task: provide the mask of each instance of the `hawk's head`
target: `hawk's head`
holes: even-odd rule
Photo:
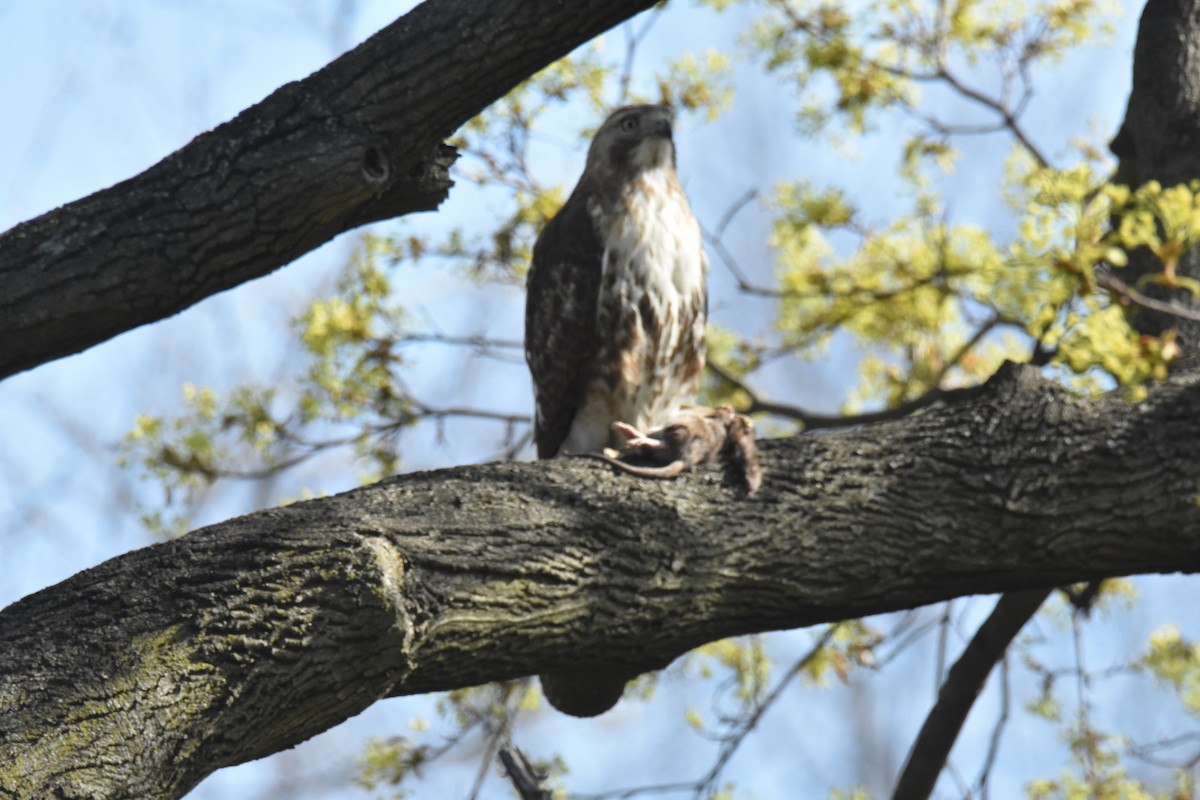
[[[675,152],[672,137],[673,113],[669,107],[658,105],[639,105],[619,108],[610,115],[598,131],[589,149],[585,173],[610,180],[616,178],[621,181],[628,181],[643,171],[668,166],[675,168]]]

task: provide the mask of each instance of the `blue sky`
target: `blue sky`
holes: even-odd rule
[[[135,174],[289,81],[306,76],[413,5],[364,0],[150,2],[146,0],[18,0],[0,4],[0,101],[7,112],[0,128],[0,230]],[[139,506],[153,500],[154,489],[116,468],[114,446],[141,410],[164,415],[180,409],[184,381],[226,389],[250,379],[268,383],[284,379],[287,323],[317,291],[327,288],[355,242],[350,233],[270,276],[205,301],[175,317],[0,383],[0,606],[150,540],[138,521]],[[758,739],[731,766],[757,797],[822,796],[834,784],[846,788],[895,771],[931,697],[930,647],[917,648],[894,666],[896,676],[811,692],[765,719]],[[678,131],[681,175],[701,222],[714,225],[734,197],[796,176],[842,185],[878,219],[897,212],[890,127],[866,139],[854,157],[797,139],[791,124],[792,90],[766,80],[752,64],[737,68],[737,101],[715,125],[690,120]],[[570,787],[579,792],[631,781],[679,779],[693,773],[713,745],[688,732],[680,717],[687,706],[707,709],[711,686],[668,682],[652,704],[626,703],[598,721],[577,721],[543,713],[520,740],[536,755],[562,746],[571,764]],[[382,702],[358,719],[289,754],[217,774],[194,797],[363,797],[363,792],[343,788],[366,734],[405,731],[409,715],[434,713],[427,698]],[[1127,98],[1135,9],[1126,11],[1111,48],[1071,58],[1048,79],[1030,109],[1031,125],[1045,150],[1061,154],[1070,136],[1093,128],[1101,140],[1115,132]],[[426,270],[403,275],[424,316],[450,331],[520,337],[521,292],[464,286],[445,271]],[[530,404],[523,367],[470,364],[455,352],[422,350],[413,382],[424,398],[453,397],[459,404],[484,403],[519,412]],[[665,54],[732,45],[746,14],[718,20],[678,0],[647,41],[638,63],[648,70]],[[948,188],[950,214],[979,221],[999,218],[993,155],[1008,144],[994,137],[972,140]],[[829,412],[838,408],[849,380],[845,349],[796,373],[768,375],[760,385],[780,397]],[[495,430],[462,428],[442,439],[432,430],[412,434],[406,468],[430,468],[486,458],[495,448]],[[712,297],[715,320],[748,333],[774,310],[766,301],[738,297],[730,276],[714,263]],[[770,279],[769,218],[756,206],[731,228],[730,241],[753,276]],[[418,232],[441,232],[487,211],[488,197],[460,184],[438,215],[415,216],[405,223]],[[279,495],[238,486],[217,491],[198,522],[211,522],[279,501]],[[1191,584],[1151,581],[1131,629],[1171,615]],[[438,772],[416,797],[461,797],[474,779],[476,764],[464,759],[460,769]],[[582,145],[545,153],[546,177],[570,184],[582,166]],[[1133,646],[1138,636],[1123,630],[1096,634],[1097,660]],[[771,652],[782,663],[807,647],[807,631],[776,638]],[[330,492],[354,485],[353,468],[338,475],[306,474],[300,480]],[[956,605],[965,631],[987,611],[987,602]],[[1033,748],[1025,756],[1056,773],[1060,755]],[[507,797],[505,787],[493,777],[483,796]],[[865,752],[885,754],[877,764],[855,760]],[[1136,698],[1144,690],[1126,686],[1119,693]],[[915,619],[935,618],[938,611],[925,609]],[[605,46],[621,47],[619,32]]]

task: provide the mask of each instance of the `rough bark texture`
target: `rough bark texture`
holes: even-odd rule
[[[1200,570],[1200,451],[1200,375],[1177,376],[1136,407],[1116,398],[1084,401],[1047,382],[1032,368],[1009,367],[960,404],[847,434],[764,442],[764,487],[749,499],[715,468],[669,482],[633,478],[586,459],[486,465],[404,476],[343,495],[249,515],[111,560],[0,611],[0,796],[177,798],[212,770],[276,751],[341,721],[381,697],[452,688],[546,671],[599,667],[635,671],[658,667],[703,642],[735,634],[804,625],[912,607],[960,595],[1052,586],[1111,575]]]
[[[1200,179],[1200,47],[1200,4],[1193,0],[1148,0],[1141,15],[1133,65],[1133,83],[1125,119],[1110,148],[1120,160],[1116,180],[1135,187],[1153,180],[1167,187]],[[1186,319],[1139,311],[1133,321],[1142,330],[1156,335],[1173,326],[1181,333],[1181,342],[1192,351],[1200,347],[1200,323]],[[1131,254],[1129,267],[1121,271],[1121,278],[1131,285],[1146,274],[1162,272],[1162,264],[1146,249]],[[1142,290],[1153,298],[1167,300],[1200,309],[1200,300],[1185,289],[1169,291],[1159,284],[1147,284]],[[1180,258],[1178,273],[1200,278],[1200,253],[1193,251]]]
[[[138,176],[15,227],[0,238],[0,378],[83,349],[134,327],[169,316],[208,296],[274,270],[348,229],[373,221],[437,207],[451,186],[447,169],[455,154],[442,140],[534,72],[622,20],[652,5],[654,0],[430,0],[307,79],[288,84],[231,121],[203,135]]]

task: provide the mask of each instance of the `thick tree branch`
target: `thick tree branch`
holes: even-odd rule
[[[555,670],[657,668],[703,642],[734,634],[784,628],[907,608],[962,595],[1054,586],[1112,575],[1200,570],[1200,450],[1200,375],[1177,376],[1137,406],[1116,397],[1086,400],[1045,381],[1031,368],[1008,366],[964,402],[865,430],[763,442],[764,486],[749,499],[714,468],[671,481],[636,480],[587,460],[491,464],[403,476],[338,496],[249,515],[111,560],[0,611],[0,793],[69,797],[178,797],[212,770],[285,748],[356,713],[380,697],[433,691]]]
[[[654,4],[652,0],[430,0],[310,77],[284,86],[231,121],[203,135],[138,176],[14,227],[0,238],[0,378],[86,348],[131,328],[169,316],[215,293],[271,272],[346,230],[373,221],[437,207],[450,187],[448,168],[455,153],[441,141],[532,73],[617,23]]]

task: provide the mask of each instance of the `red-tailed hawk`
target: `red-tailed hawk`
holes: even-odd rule
[[[539,458],[597,450],[622,443],[610,427],[619,420],[645,431],[667,425],[696,391],[705,360],[706,286],[707,261],[697,224],[676,175],[671,111],[664,106],[643,105],[618,108],[604,122],[591,144],[581,179],[560,212],[548,223],[535,244],[527,291],[525,350],[534,381],[536,408],[534,436]]]
[[[706,286],[707,263],[700,232],[676,176],[671,111],[663,106],[634,106],[618,109],[604,122],[589,148],[584,173],[561,211],[549,222],[535,244],[527,291],[525,350],[534,381],[536,404],[534,436],[539,458],[598,450],[622,442],[612,423],[621,422],[646,432],[669,424],[697,388],[705,360]],[[615,705],[631,675],[627,669],[577,667],[571,670],[546,673],[540,677],[545,697],[559,710],[578,716],[594,716]]]

